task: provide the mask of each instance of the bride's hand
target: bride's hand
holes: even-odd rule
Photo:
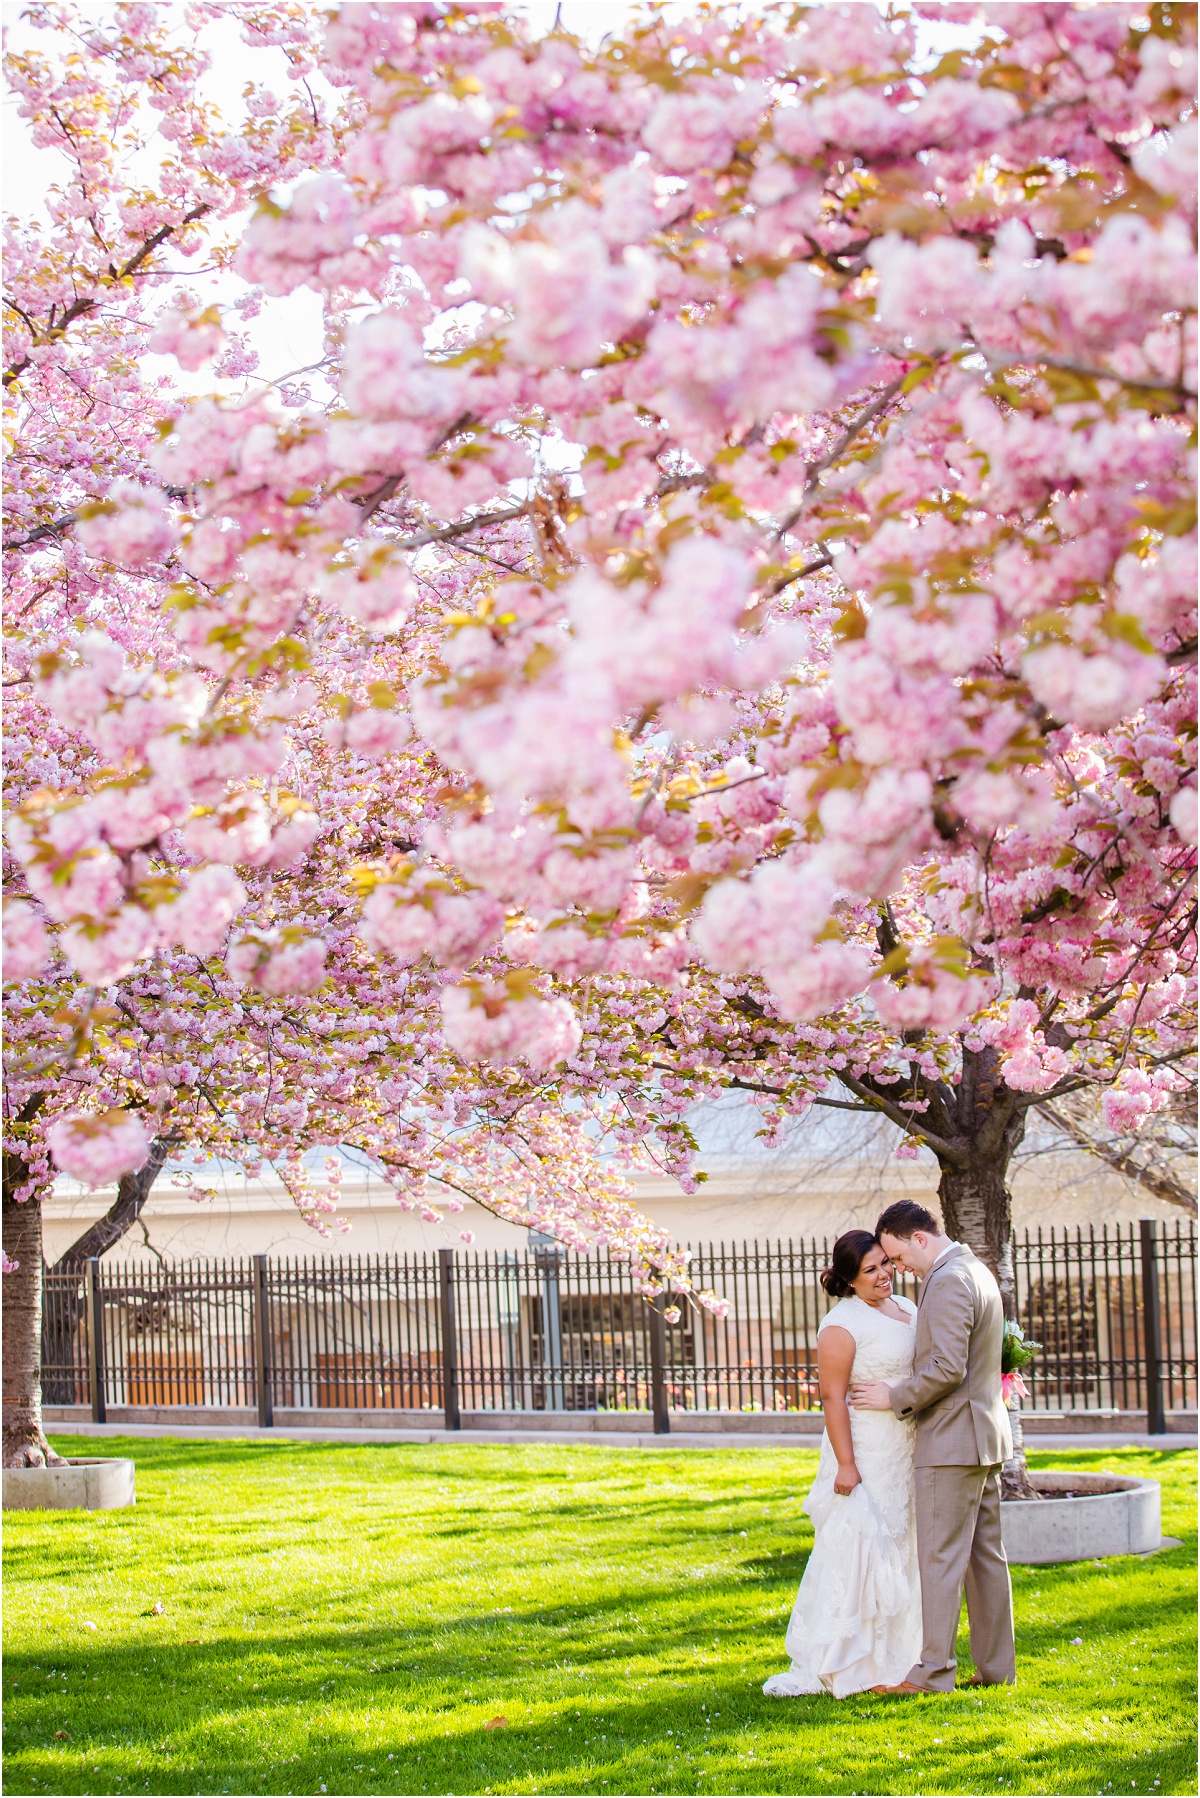
[[[839,1463],[834,1483],[835,1494],[847,1497],[862,1480],[855,1463],[843,1464]]]

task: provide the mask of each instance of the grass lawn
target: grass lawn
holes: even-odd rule
[[[138,1507],[109,1513],[9,1513],[6,1518],[5,1692],[7,1793],[806,1794],[1178,1793],[1195,1791],[1195,1455],[1122,1450],[1037,1454],[1035,1463],[1147,1473],[1164,1481],[1164,1529],[1186,1545],[1150,1558],[1015,1570],[1019,1688],[922,1699],[764,1699],[760,1682],[782,1666],[783,1631],[812,1537],[799,1505],[816,1468],[812,1449],[659,1451],[579,1448],[58,1441],[59,1450],[131,1454],[137,1461]]]

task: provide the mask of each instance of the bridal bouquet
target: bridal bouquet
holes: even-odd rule
[[[1010,1404],[1014,1393],[1022,1400],[1029,1395],[1021,1376],[1021,1370],[1033,1360],[1041,1345],[1025,1338],[1019,1325],[1011,1319],[1005,1319],[1002,1349],[1001,1378],[1002,1392],[1005,1404]]]

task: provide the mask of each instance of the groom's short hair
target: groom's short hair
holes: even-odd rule
[[[941,1227],[934,1215],[925,1207],[913,1200],[899,1200],[888,1206],[876,1221],[875,1234],[878,1239],[884,1232],[900,1240],[911,1240],[917,1230],[932,1235],[941,1235]]]

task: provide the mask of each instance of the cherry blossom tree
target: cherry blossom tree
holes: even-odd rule
[[[793,6],[640,17],[601,44],[527,30],[516,7],[345,4],[324,27],[302,9],[246,9],[246,33],[294,59],[288,100],[255,100],[254,167],[222,159],[216,127],[180,132],[198,76],[172,88],[169,198],[131,203],[91,116],[157,104],[159,8],[118,7],[119,34],[95,34],[75,75],[81,187],[16,265],[8,382],[22,443],[5,646],[15,711],[6,921],[12,1008],[8,1149],[20,1162],[5,1217],[32,1214],[55,1164],[95,1182],[137,1170],[155,1140],[288,1170],[302,1208],[320,1213],[301,1158],[312,1145],[354,1145],[414,1204],[464,1185],[487,1204],[634,1257],[648,1292],[687,1285],[686,1264],[632,1211],[619,1169],[639,1156],[696,1180],[688,1109],[720,1087],[754,1094],[768,1135],[815,1104],[875,1109],[939,1158],[945,1220],[993,1265],[1012,1306],[1008,1164],[1030,1109],[1085,1095],[1123,1133],[1167,1109],[1186,1082],[1194,1002],[1194,12],[1120,5]],[[304,288],[324,303],[325,353],[302,380],[255,382],[239,321]],[[235,214],[263,189],[234,249],[214,260],[245,288],[230,302],[177,292],[151,317],[165,247]],[[62,75],[27,58],[22,99],[38,139],[60,129]],[[225,381],[192,403],[146,375],[147,349]],[[957,28],[941,60],[927,47],[927,22]],[[100,181],[96,233],[75,223]],[[313,99],[312,67],[338,104]]]
[[[1104,1107],[1105,1095],[1087,1086],[1038,1108],[1039,1118],[1051,1126],[1034,1152],[1060,1152],[1065,1145],[1080,1151],[1118,1172],[1130,1187],[1196,1217],[1198,1212],[1196,1190],[1197,1152],[1196,1132],[1197,1096],[1194,1078],[1174,1088],[1167,1103],[1144,1121],[1117,1119],[1115,1126],[1109,1124]]]

